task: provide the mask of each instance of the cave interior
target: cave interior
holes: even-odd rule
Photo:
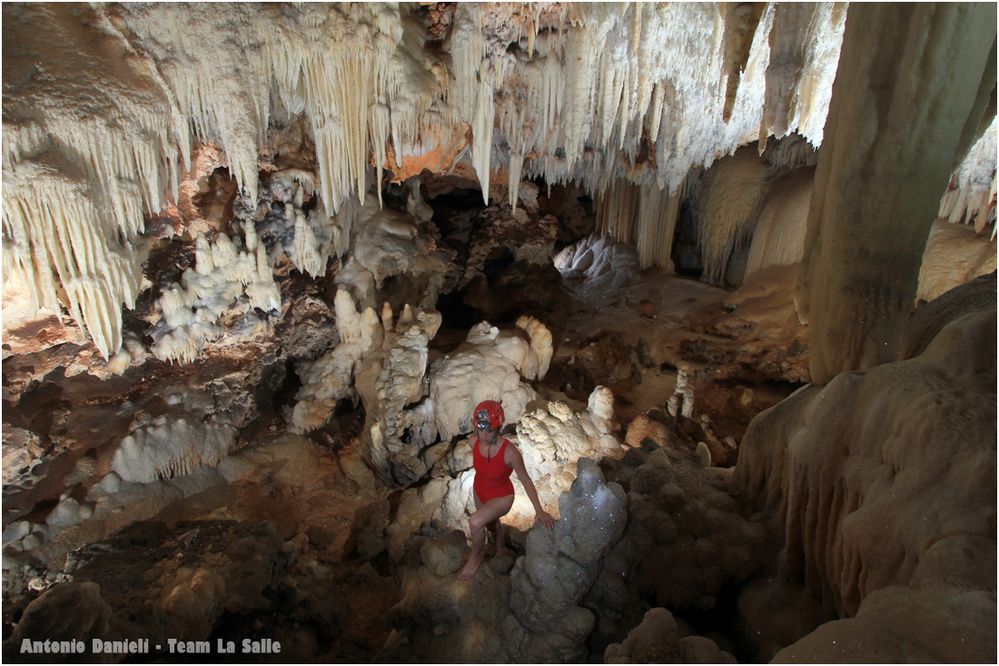
[[[64,4],[3,3],[3,658],[9,662],[112,661],[453,662],[476,663],[996,662],[996,4],[981,3],[382,3]],[[503,405],[502,436],[520,452],[530,483],[517,473],[504,536],[489,535],[478,570],[465,581],[475,503],[475,406],[486,399]]]

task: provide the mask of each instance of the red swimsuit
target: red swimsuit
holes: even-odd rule
[[[475,472],[473,488],[480,501],[484,503],[492,499],[514,495],[514,488],[510,477],[513,470],[505,463],[504,454],[508,441],[503,438],[503,443],[497,454],[488,460],[480,451],[480,443],[477,439],[473,450],[473,465]]]

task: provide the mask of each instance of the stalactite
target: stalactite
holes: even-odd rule
[[[825,123],[834,80],[837,70],[847,12],[847,3],[833,3],[817,3],[806,37],[805,58],[797,89],[794,95],[796,116],[790,119],[789,131],[796,126],[798,133],[816,148],[822,143]]]
[[[805,50],[809,44],[806,34],[812,24],[814,15],[821,7],[816,4],[792,3],[779,3],[776,7],[773,27],[770,33],[771,59],[766,71],[766,92],[759,140],[761,152],[771,134],[779,138],[784,136],[795,118],[797,101],[796,93],[804,67]]]
[[[142,231],[144,214],[157,212],[178,182],[178,163],[189,164],[192,138],[217,140],[223,146],[231,175],[250,199],[257,197],[257,152],[269,124],[272,91],[282,114],[305,113],[316,143],[319,199],[329,218],[365,196],[372,162],[380,186],[391,140],[396,168],[406,155],[433,148],[444,130],[466,122],[471,128],[471,158],[487,202],[496,145],[510,158],[510,205],[515,205],[520,176],[541,177],[549,184],[575,182],[599,199],[622,177],[675,193],[693,166],[705,165],[756,137],[761,126],[773,25],[784,16],[771,5],[751,8],[754,19],[742,27],[737,59],[725,61],[733,26],[715,6],[681,3],[530,6],[462,4],[456,8],[451,36],[442,43],[450,61],[423,44],[425,37],[411,30],[414,8],[354,3],[330,8],[307,4],[290,6],[194,5],[180,12],[174,5],[87,6],[85,20],[49,5],[17,9],[61,38],[53,49],[42,32],[12,28],[21,21],[5,21],[12,57],[42,62],[66,90],[28,92],[5,88],[5,101],[4,235],[18,255],[4,261],[5,270],[21,270],[40,302],[53,306],[58,288],[79,293],[79,302],[66,304],[106,354],[115,352],[121,341],[119,306],[133,298],[139,284],[82,286],[73,270],[53,273],[36,230],[44,226],[33,211],[8,215],[7,210],[35,211],[30,184],[12,173],[56,145],[63,161],[47,165],[87,200],[65,210],[95,212],[97,263],[119,262],[121,277],[137,274],[136,236]],[[780,98],[795,108],[780,128],[797,129],[815,146],[820,142],[825,109],[828,98],[840,42],[825,33],[842,23],[843,7],[820,4],[807,31],[794,24],[797,41],[781,42],[780,53],[793,52],[802,69],[795,85],[782,86]],[[642,238],[642,248],[668,248],[662,227],[633,221],[615,223],[615,237]],[[77,86],[107,91],[108,108],[86,108],[86,97],[65,94]],[[43,112],[11,115],[20,98]],[[92,52],[110,38],[114,57]],[[737,90],[730,90],[735,78],[726,64],[740,63]],[[94,223],[76,218],[57,234],[77,226]],[[643,262],[665,263],[666,257],[646,254]],[[80,62],[73,72],[55,62]],[[343,237],[334,242],[338,254],[345,250]],[[304,251],[308,233],[299,223]]]
[[[638,252],[639,264],[641,269],[653,267],[672,269],[671,257],[673,238],[681,200],[681,193],[670,195],[667,190],[662,190],[655,183],[640,187],[639,206],[639,215],[637,223],[636,248]]]
[[[134,430],[122,440],[111,461],[111,469],[124,481],[135,483],[146,483],[188,475],[205,466],[215,467],[237,446],[236,431],[229,423],[213,419],[205,424],[188,414],[177,418],[162,416]]]
[[[797,169],[807,166],[816,166],[819,154],[804,138],[796,134],[790,134],[781,139],[774,142],[769,142],[761,155],[773,168],[790,170]]]
[[[493,86],[486,76],[480,80],[478,91],[473,126],[472,164],[478,177],[483,198],[484,204],[488,206],[489,202],[489,193],[494,114],[495,108],[493,102]]]
[[[614,182],[605,190],[597,202],[597,216],[596,225],[598,233],[603,236],[608,236],[619,242],[630,243],[634,241],[634,228],[638,210],[638,200],[640,188],[621,179]]]
[[[620,179],[611,184],[597,203],[597,230],[601,235],[608,236],[621,243],[635,243],[641,269],[653,267],[672,269],[671,255],[673,238],[680,204],[686,193],[682,187],[673,195],[653,182],[637,186]]]
[[[511,151],[508,182],[509,196],[509,204],[512,209],[516,209],[518,199],[524,156],[522,152],[515,151]]]
[[[763,205],[753,233],[746,265],[745,276],[747,280],[755,273],[767,267],[778,265],[790,265],[800,262],[803,257],[809,207],[813,186],[813,173],[809,170],[803,174],[794,174],[775,183],[770,189],[771,194]]]
[[[750,149],[744,149],[715,165],[705,183],[701,226],[699,240],[704,266],[704,280],[715,283],[723,283],[730,256],[734,251],[743,247],[752,238],[751,233],[763,196],[769,166]]]
[[[765,3],[732,3],[725,6],[724,20],[725,64],[722,74],[727,78],[723,119],[728,122],[732,114],[742,73],[745,71],[750,52],[753,37],[759,24]]]
[[[941,199],[938,216],[953,223],[967,224],[973,222],[977,233],[981,233],[990,225],[995,236],[996,202],[997,126],[995,116],[990,125],[979,139],[969,150],[968,154],[952,175],[947,191]]]

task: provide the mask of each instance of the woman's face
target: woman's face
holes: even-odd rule
[[[479,439],[483,444],[490,445],[494,444],[497,440],[499,431],[498,429],[492,430],[487,429],[477,430]]]

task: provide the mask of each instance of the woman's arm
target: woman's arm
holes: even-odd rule
[[[512,466],[525,489],[536,511],[536,521],[541,523],[545,527],[551,529],[554,525],[554,518],[544,510],[540,503],[535,486],[527,471],[521,454],[517,448],[511,445],[507,445],[507,451],[506,462]]]

